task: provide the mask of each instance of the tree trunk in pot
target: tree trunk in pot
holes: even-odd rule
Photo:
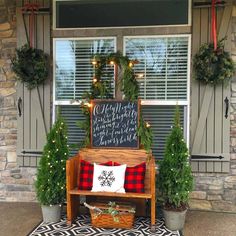
[[[179,230],[183,229],[185,221],[185,218],[187,210],[179,212],[173,211],[171,211],[163,209],[163,212],[165,220],[165,224],[168,229],[175,231],[175,230]]]
[[[61,206],[59,205],[48,206],[42,205],[41,208],[42,206],[43,221],[46,222],[56,222],[60,220],[61,218]]]

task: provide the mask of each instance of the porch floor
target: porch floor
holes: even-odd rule
[[[0,236],[26,236],[42,219],[40,206],[36,203],[17,203],[13,202],[9,203],[4,202],[0,202]],[[184,236],[200,236],[198,235],[207,236],[236,236],[236,214],[220,213],[207,212],[199,211],[189,211],[186,218],[186,222],[184,230]]]

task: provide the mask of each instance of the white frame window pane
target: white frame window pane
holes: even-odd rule
[[[186,101],[188,100],[188,81],[189,77],[188,73],[189,57],[189,36],[162,36],[157,37],[125,37],[124,47],[126,55],[130,58],[139,60],[139,64],[134,65],[135,73],[144,75],[138,79],[140,87],[140,95],[141,99],[149,100],[153,100]]]
[[[92,79],[94,75],[94,69],[91,63],[92,56],[95,54],[108,54],[116,51],[116,47],[115,49],[116,42],[115,38],[91,38],[89,39],[55,39],[54,42],[54,98],[55,102],[70,101],[76,99],[81,99],[84,92],[89,91],[92,83]],[[114,93],[114,68],[108,65],[105,70],[104,77],[101,79],[111,79],[112,83],[113,95]]]

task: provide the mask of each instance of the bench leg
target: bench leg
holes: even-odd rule
[[[79,202],[79,197],[78,197],[74,195],[70,195],[68,196],[67,197],[67,223],[68,225],[72,225],[73,221],[75,220],[78,215],[79,210],[79,206],[80,200]]]
[[[155,232],[156,231],[155,226],[155,215],[156,211],[155,213],[156,209],[156,201],[154,197],[152,197],[151,200],[151,232]]]

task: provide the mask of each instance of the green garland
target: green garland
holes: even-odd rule
[[[31,90],[31,89],[35,88],[44,82],[48,75],[48,57],[42,50],[30,47],[27,43],[25,45],[18,49],[16,49],[16,56],[12,61],[12,68],[17,77],[21,82],[26,84],[27,88]]]
[[[228,52],[224,51],[223,38],[223,40],[219,41],[217,45],[217,49],[215,51],[214,48],[213,43],[205,44],[201,46],[199,52],[195,55],[193,65],[195,72],[195,76],[197,80],[212,84],[217,84],[221,82],[228,82],[234,74],[235,70],[235,67],[233,61],[230,56]]]
[[[114,64],[118,65],[123,72],[123,76],[120,81],[119,85],[125,96],[125,100],[134,101],[138,99],[139,89],[138,83],[135,76],[132,66],[138,61],[131,61],[128,57],[124,56],[119,52],[116,53],[112,53],[108,55],[102,55],[98,54],[94,55],[92,62],[95,67],[95,77],[93,78],[93,82],[91,86],[90,92],[85,92],[82,98],[83,102],[81,106],[83,114],[85,115],[85,121],[78,121],[77,124],[79,127],[85,131],[85,138],[80,146],[82,147],[86,147],[90,145],[90,112],[89,107],[85,104],[90,102],[90,100],[95,99],[105,99],[112,98],[111,80],[105,80],[101,78],[104,76],[104,69],[107,64]],[[141,145],[143,146],[147,153],[151,154],[151,148],[153,140],[152,130],[143,119],[141,113],[140,118],[139,126],[137,131],[140,138]]]

